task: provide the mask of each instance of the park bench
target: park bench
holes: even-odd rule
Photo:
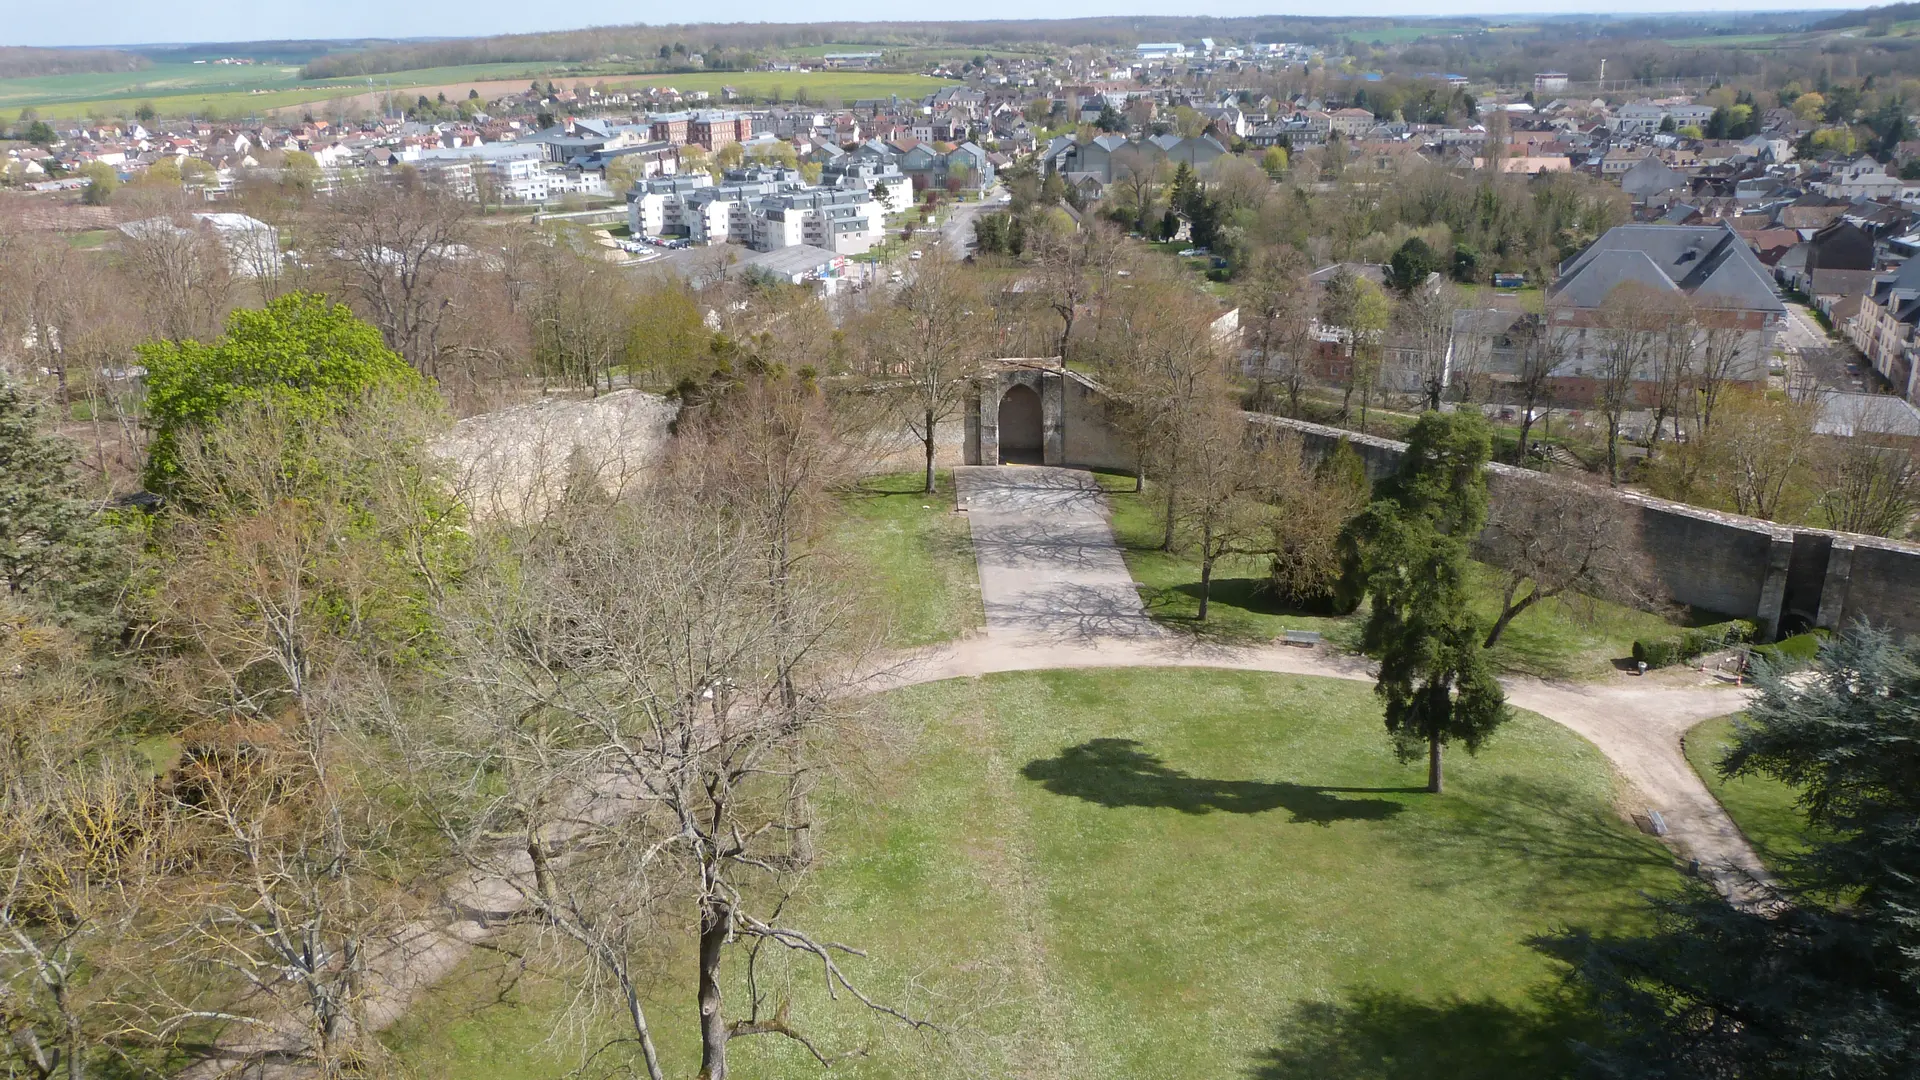
[[[1321,643],[1322,637],[1319,632],[1306,630],[1284,630],[1284,644],[1306,647],[1314,647]]]

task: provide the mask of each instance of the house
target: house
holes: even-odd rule
[[[1554,372],[1558,392],[1574,400],[1594,400],[1610,331],[1618,329],[1613,320],[1623,314],[1611,301],[1625,295],[1632,305],[1626,311],[1643,310],[1646,303],[1668,300],[1685,307],[1704,330],[1696,349],[1730,344],[1734,357],[1731,379],[1763,387],[1775,337],[1788,314],[1769,280],[1769,274],[1742,236],[1723,224],[1711,226],[1626,225],[1614,227],[1579,254],[1564,262],[1546,297],[1547,326],[1568,335],[1566,358]]]
[[[1331,129],[1345,137],[1351,139],[1363,134],[1374,126],[1376,119],[1373,113],[1367,109],[1350,107],[1337,110],[1330,114]]]
[[[1691,188],[1687,177],[1652,156],[1642,156],[1628,168],[1618,174],[1622,190],[1638,204],[1663,204],[1669,196],[1685,195]]]
[[[1861,298],[1858,311],[1845,325],[1846,335],[1885,380],[1903,397],[1910,401],[1919,400],[1920,383],[1915,380],[1916,324],[1920,324],[1920,260],[1911,260],[1892,273],[1876,276],[1869,290]]]
[[[1828,196],[1844,199],[1898,199],[1905,185],[1899,178],[1888,174],[1884,165],[1868,156],[1863,156],[1834,171],[1827,181],[1813,185]]]

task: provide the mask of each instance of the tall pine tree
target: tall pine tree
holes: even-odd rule
[[[1443,791],[1443,747],[1457,743],[1473,754],[1507,717],[1504,694],[1481,646],[1486,631],[1468,603],[1468,549],[1485,520],[1487,505],[1485,467],[1490,457],[1490,432],[1478,413],[1426,413],[1415,426],[1397,474],[1381,485],[1377,500],[1350,525],[1351,568],[1372,604],[1362,646],[1381,663],[1375,693],[1384,701],[1386,728],[1402,761],[1428,757],[1428,791]]]

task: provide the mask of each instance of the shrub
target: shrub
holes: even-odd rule
[[[1714,649],[1751,640],[1758,627],[1752,620],[1738,619],[1685,630],[1665,638],[1635,640],[1632,649],[1633,660],[1647,664],[1649,668],[1657,668],[1685,662]]]
[[[1757,646],[1751,650],[1750,658],[1764,661],[1768,667],[1778,670],[1796,668],[1809,664],[1816,658],[1822,642],[1827,635],[1824,631],[1815,630],[1794,635],[1775,643]]]

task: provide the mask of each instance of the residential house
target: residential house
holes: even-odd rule
[[[1737,335],[1733,380],[1763,386],[1774,339],[1788,315],[1764,268],[1742,236],[1723,224],[1711,226],[1626,225],[1614,227],[1586,249],[1562,264],[1546,298],[1547,326],[1570,335],[1566,358],[1554,373],[1558,392],[1574,400],[1595,400],[1615,312],[1609,301],[1618,295],[1645,297],[1638,305],[1665,299],[1687,307],[1707,332]]]

